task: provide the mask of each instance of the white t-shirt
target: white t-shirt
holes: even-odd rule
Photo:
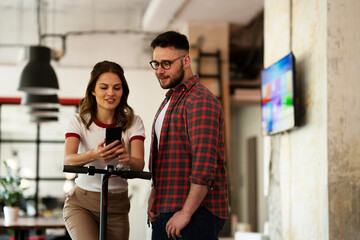
[[[81,120],[79,114],[75,114],[70,120],[66,132],[66,137],[73,136],[78,137],[80,141],[79,153],[86,152],[94,148],[105,139],[106,127],[110,126],[108,125],[97,122],[93,122],[90,126],[88,130]],[[139,116],[135,115],[134,118],[133,125],[122,134],[126,148],[129,152],[131,154],[130,142],[135,139],[145,139],[145,130],[143,122]],[[75,183],[80,187],[88,191],[101,192],[101,174],[96,174],[92,176],[85,174],[78,174],[78,176],[75,180]],[[110,192],[117,193],[126,191],[128,184],[126,179],[122,179],[121,177],[114,176],[109,180],[108,191]],[[85,165],[86,166],[93,166],[96,168],[105,169],[109,165],[116,167],[118,163],[118,159],[116,158],[111,161],[106,163],[96,160]]]
[[[155,125],[155,131],[157,139],[158,146],[157,144],[157,146],[159,150],[160,139],[161,133],[163,122],[167,108],[168,108],[171,98],[169,98],[166,104],[159,114],[156,120]]]

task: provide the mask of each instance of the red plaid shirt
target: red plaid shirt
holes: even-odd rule
[[[155,117],[152,130],[151,150],[150,155],[149,168],[153,175],[153,186],[155,189],[155,198],[152,211],[160,213],[173,212],[181,210],[189,192],[191,183],[209,186],[209,191],[201,205],[204,206],[215,215],[224,219],[228,218],[228,205],[227,178],[225,169],[223,128],[224,122],[222,109],[217,99],[207,88],[200,84],[198,76],[193,76],[184,83],[173,89],[169,90]],[[172,97],[164,118],[160,138],[159,151],[157,145],[157,139],[155,135],[155,123],[156,119],[170,97]]]

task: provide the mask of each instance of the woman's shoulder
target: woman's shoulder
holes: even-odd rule
[[[75,113],[75,115],[74,113],[70,119],[70,122],[74,123],[78,123],[79,124],[83,123],[82,117],[81,117],[79,113]],[[84,120],[87,121],[89,120],[90,116],[87,114],[83,116]]]
[[[145,139],[145,127],[142,118],[138,115],[134,114],[134,117],[131,126],[126,131],[127,136],[128,134],[129,139],[130,139],[135,136],[143,136]]]
[[[134,115],[134,120],[142,120],[142,119],[139,115],[135,114]]]
[[[80,117],[79,113],[75,113],[71,116],[70,121],[73,122],[80,122],[81,121],[81,117]]]
[[[134,114],[134,117],[131,125],[129,129],[129,131],[134,131],[134,129],[140,129],[144,128],[144,124],[142,118],[138,115]]]
[[[133,120],[132,125],[142,124],[143,126],[143,121],[141,117],[139,115],[135,114],[134,113],[134,117]]]

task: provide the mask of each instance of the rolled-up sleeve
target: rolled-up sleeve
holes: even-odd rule
[[[220,133],[219,128],[219,122],[221,111],[219,104],[209,97],[204,96],[198,99],[189,106],[188,111],[188,131],[192,154],[192,169],[190,178],[190,182],[195,184],[206,185],[211,188],[215,180],[217,164],[217,156],[219,136]]]

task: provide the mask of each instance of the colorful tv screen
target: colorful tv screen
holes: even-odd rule
[[[261,72],[261,93],[262,115],[262,127],[264,135],[269,135],[289,130],[297,126],[298,124],[297,117],[296,97],[294,75],[294,62],[295,60],[292,52]]]

